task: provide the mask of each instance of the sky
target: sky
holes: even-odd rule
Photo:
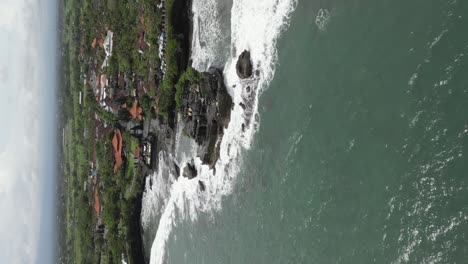
[[[2,263],[54,263],[56,242],[55,235],[56,206],[54,202],[56,190],[55,184],[56,152],[55,98],[56,88],[57,7],[56,0],[0,0],[0,170],[0,259]]]

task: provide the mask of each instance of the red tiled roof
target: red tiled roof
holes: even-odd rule
[[[130,113],[133,118],[136,118],[137,116],[137,109],[138,101],[136,98],[132,106],[129,110]]]
[[[134,154],[135,158],[139,158],[140,156],[140,148],[138,147],[136,147],[135,152]]]
[[[100,216],[101,211],[101,207],[99,199],[98,188],[98,186],[95,187],[94,196],[94,206],[93,206],[95,211],[98,217],[99,216]]]
[[[132,106],[129,110],[129,112],[133,118],[135,118],[141,121],[143,117],[143,110],[142,108],[138,106],[138,101],[136,98]]]
[[[114,172],[115,174],[120,167],[121,167],[122,163],[122,142],[123,144],[122,136],[120,130],[116,130],[116,131],[112,140],[112,144],[114,152],[115,161],[114,168]]]

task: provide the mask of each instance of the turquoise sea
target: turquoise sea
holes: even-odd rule
[[[277,43],[276,71],[270,85],[260,94],[258,103],[259,121],[258,131],[253,136],[252,146],[242,152],[241,167],[230,194],[223,196],[221,209],[211,212],[198,212],[197,218],[182,217],[176,221],[166,245],[166,263],[468,263],[468,114],[468,1],[384,0],[328,1],[299,1]],[[320,21],[316,20],[318,14],[324,15]]]

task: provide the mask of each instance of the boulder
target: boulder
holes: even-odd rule
[[[245,112],[246,108],[246,105],[244,103],[240,102],[239,105],[240,107],[241,105],[241,107]]]
[[[188,178],[188,179],[192,179],[196,177],[197,177],[197,171],[194,165],[187,163],[183,170],[182,176]]]
[[[198,182],[200,190],[203,192],[206,190],[206,186],[205,186],[204,182],[199,180]]]
[[[246,50],[244,50],[239,57],[237,62],[236,64],[236,68],[237,74],[240,79],[244,79],[248,78],[252,76],[253,69],[251,60],[250,56],[250,52]]]
[[[180,169],[178,165],[174,162],[173,163],[174,168],[176,180],[179,176],[180,174]]]

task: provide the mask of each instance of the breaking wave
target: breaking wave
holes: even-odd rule
[[[274,76],[277,59],[276,43],[281,33],[288,25],[289,19],[297,4],[297,0],[253,0],[193,0],[193,15],[192,66],[198,70],[205,71],[212,66],[224,68],[224,78],[227,89],[233,99],[234,107],[228,129],[224,131],[219,160],[213,170],[201,164],[201,160],[196,157],[196,143],[182,134],[180,128],[177,133],[174,157],[166,153],[160,153],[158,171],[147,179],[145,192],[143,196],[142,222],[146,247],[151,246],[150,263],[164,263],[166,256],[166,245],[172,231],[180,219],[196,220],[198,212],[212,213],[220,210],[223,197],[231,193],[242,163],[242,152],[249,149],[259,124],[258,109],[258,98],[262,91],[267,88]],[[255,74],[252,78],[241,80],[237,77],[235,66],[237,61],[237,56],[244,50],[250,50]],[[197,179],[205,183],[205,191],[200,191],[198,181],[180,177],[176,180],[176,172],[167,165],[173,163],[184,164],[193,159],[198,173]],[[245,109],[241,108],[240,103],[245,104]]]

